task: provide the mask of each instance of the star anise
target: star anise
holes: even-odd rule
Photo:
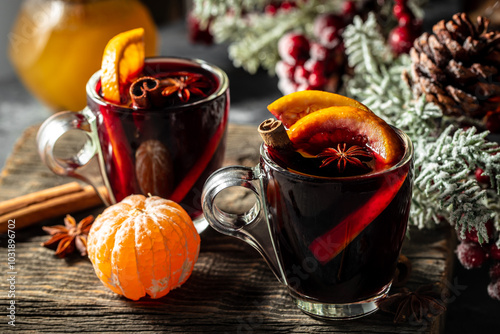
[[[64,225],[48,226],[41,227],[53,237],[41,245],[56,250],[55,254],[61,258],[63,258],[75,251],[75,246],[82,256],[87,256],[87,237],[95,217],[91,215],[83,219],[77,224],[75,219],[69,215],[64,218]]]
[[[340,144],[337,145],[337,149],[333,148],[326,148],[319,154],[315,157],[323,158],[321,157],[327,157],[322,162],[320,167],[324,167],[329,165],[338,159],[337,166],[340,172],[344,171],[348,163],[361,167],[363,166],[362,161],[357,157],[371,157],[371,154],[361,147],[356,145],[351,145],[346,151],[346,143]]]
[[[433,284],[429,284],[419,287],[416,291],[412,292],[406,288],[402,288],[400,292],[392,295],[379,302],[379,306],[380,310],[394,314],[395,314],[394,323],[400,323],[408,321],[421,323],[422,321],[431,319],[440,315],[447,309],[442,299],[442,293],[436,289],[440,283],[435,283]]]
[[[189,72],[178,72],[174,76],[163,79],[161,81],[162,86],[165,86],[162,91],[162,96],[169,96],[175,93],[177,93],[178,98],[183,102],[188,102],[192,94],[198,95],[204,97],[208,95],[202,90],[211,87],[211,85],[203,75],[195,73]]]

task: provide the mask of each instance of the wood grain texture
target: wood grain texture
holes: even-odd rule
[[[192,275],[184,285],[158,300],[145,299],[137,302],[130,301],[111,292],[102,285],[95,275],[88,259],[76,257],[64,260],[54,257],[53,252],[39,245],[49,237],[40,229],[42,225],[61,224],[61,219],[54,219],[16,232],[16,326],[14,330],[7,325],[5,306],[11,300],[6,296],[9,288],[6,280],[7,270],[3,269],[0,287],[1,315],[0,332],[47,333],[88,332],[114,333],[120,332],[155,333],[167,332],[178,333],[426,333],[439,333],[443,327],[443,316],[434,321],[427,321],[422,324],[393,324],[391,315],[381,312],[356,320],[344,322],[326,322],[314,319],[304,314],[295,307],[285,288],[275,278],[263,260],[253,248],[238,240],[220,234],[210,229],[203,233],[200,256]],[[405,241],[403,251],[413,263],[413,271],[407,287],[412,290],[423,284],[440,281],[450,286],[451,279],[452,239],[449,228],[435,231],[412,231],[412,239]],[[35,128],[29,128],[19,141],[7,163],[0,180],[0,199],[10,198],[58,184],[67,183],[69,179],[53,175],[46,167],[42,166],[34,147]],[[229,129],[226,164],[256,165],[260,139],[254,128],[231,125]],[[77,213],[75,218],[82,218],[89,214],[98,214],[102,208]],[[6,254],[6,235],[1,235],[1,251]],[[236,202],[245,196],[232,196]]]

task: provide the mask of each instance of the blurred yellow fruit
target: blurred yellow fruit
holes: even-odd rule
[[[103,51],[109,39],[121,32],[135,28],[142,27],[145,31],[146,56],[155,56],[157,49],[157,30],[147,9],[137,0],[65,0],[61,1],[43,0],[25,0],[9,36],[9,56],[22,81],[33,94],[54,111],[67,110],[78,111],[86,105],[85,85],[93,73],[100,69]]]

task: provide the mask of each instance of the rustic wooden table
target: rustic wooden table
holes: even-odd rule
[[[116,295],[104,287],[95,275],[91,264],[87,258],[75,257],[64,260],[55,257],[52,251],[39,245],[48,238],[40,226],[63,223],[61,217],[16,231],[15,286],[15,298],[9,298],[7,292],[11,289],[6,265],[2,266],[0,299],[2,306],[0,328],[1,333],[20,331],[24,333],[107,332],[257,333],[439,333],[443,331],[444,315],[433,321],[425,321],[420,324],[394,324],[392,315],[380,311],[370,316],[353,321],[327,322],[316,320],[304,314],[295,307],[285,288],[275,278],[259,254],[251,247],[236,239],[224,236],[210,229],[202,233],[202,244],[199,259],[189,280],[180,288],[157,300],[145,299],[135,302]],[[453,292],[453,283],[451,279],[452,239],[449,229],[433,231],[411,231],[411,240],[405,240],[403,251],[413,263],[413,271],[406,286],[411,290],[428,283],[443,282]],[[71,181],[53,174],[41,162],[35,150],[36,126],[26,130],[18,141],[0,177],[0,201]],[[256,165],[260,139],[253,127],[230,124],[225,164]],[[5,308],[11,301],[15,300],[15,327],[9,326]],[[74,214],[76,218],[82,218],[89,214],[97,214],[102,211],[102,207]],[[6,235],[0,238],[4,265],[7,257]],[[236,195],[230,200],[237,204],[244,200]]]

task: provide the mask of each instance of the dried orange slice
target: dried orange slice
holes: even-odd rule
[[[297,121],[303,117],[311,113],[324,108],[335,106],[349,106],[361,109],[371,113],[371,111],[363,104],[353,99],[333,93],[323,91],[311,90],[306,90],[293,93],[283,96],[272,103],[268,106],[268,110],[279,120],[281,120],[285,127],[289,128]]]
[[[301,118],[290,127],[287,131],[289,137],[297,150],[303,150],[314,155],[319,150],[340,143],[346,143],[369,147],[372,151],[378,155],[378,160],[384,164],[392,164],[398,161],[402,155],[402,144],[397,134],[386,122],[369,110],[362,109],[351,106],[335,106],[315,111]]]
[[[110,40],[106,46],[103,54],[101,70],[102,70],[101,78],[102,94],[107,101],[117,104],[121,102],[120,94],[127,84],[133,81],[143,69],[145,55],[144,28],[137,28],[132,30],[126,31],[117,35]]]

